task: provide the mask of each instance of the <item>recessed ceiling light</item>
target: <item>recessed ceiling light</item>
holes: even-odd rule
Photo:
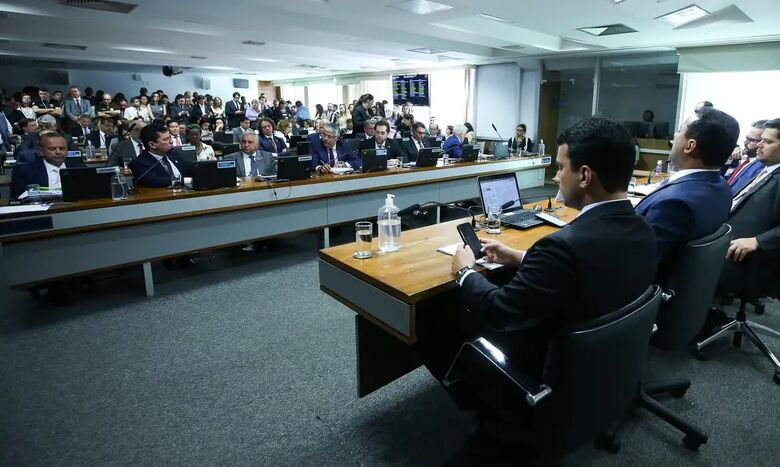
[[[431,26],[440,27],[438,28],[446,29],[459,32],[471,33],[473,32],[460,27],[449,25],[450,24],[439,23],[433,22],[435,23],[430,23]]]
[[[500,17],[484,13],[480,13],[479,15],[484,18],[495,21],[500,22],[508,22],[508,20]]]
[[[612,24],[610,25],[605,25],[601,26],[591,27],[578,28],[578,30],[591,35],[596,36],[604,36],[637,32],[636,30],[627,26],[623,24]]]
[[[135,46],[116,46],[112,48],[119,50],[139,52],[148,53],[173,54],[174,52],[167,50],[154,48]]]
[[[192,59],[203,60],[207,59],[207,57],[203,56],[194,55],[189,57]]]
[[[620,3],[621,3],[625,0],[611,0],[615,3],[617,4]]]
[[[675,28],[691,22],[709,15],[711,14],[697,5],[693,4],[679,10],[660,16],[655,19]]]
[[[275,63],[279,62],[279,60],[267,58],[247,58],[247,60],[259,62],[264,62]]]
[[[265,42],[250,40],[245,40],[247,41],[242,41],[242,44],[247,45],[249,45],[262,46],[266,44]]]
[[[425,15],[448,10],[454,7],[444,4],[426,0],[406,0],[398,3],[387,5],[387,7],[408,11],[418,15]]]
[[[237,70],[239,69],[233,67],[219,66],[203,66],[198,68],[216,70],[230,71]]]

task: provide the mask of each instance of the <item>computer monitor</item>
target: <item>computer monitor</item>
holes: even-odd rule
[[[635,121],[623,121],[623,123],[632,135],[636,138],[645,138],[652,137],[652,123]]]
[[[233,142],[233,135],[232,133],[220,132],[216,132],[213,137],[214,141],[224,144],[232,144]]]
[[[191,171],[193,187],[194,191],[222,188],[234,188],[236,185],[237,169],[235,160],[223,160],[221,161],[200,161],[193,164]]]
[[[433,136],[431,136],[426,138],[427,143],[429,147],[432,147],[441,148],[443,140],[439,137]]]
[[[290,136],[290,148],[295,148],[298,144],[306,139],[306,135],[294,134]]]
[[[670,128],[669,122],[653,122],[653,138],[658,139],[670,139],[672,135],[671,135],[669,130]]]
[[[477,160],[480,152],[481,146],[480,144],[466,144],[462,146],[462,152],[461,157],[463,162],[472,162]]]
[[[60,175],[62,190],[63,201],[70,202],[88,199],[111,198],[111,180],[115,173],[116,167],[79,167],[77,168],[64,168],[60,170]]]
[[[387,149],[365,149],[361,151],[362,168],[362,172],[366,172],[386,170],[387,168]]]
[[[234,153],[238,152],[240,149],[240,145],[231,143],[232,144],[227,144],[223,146],[222,150],[222,154],[223,156]]]
[[[193,163],[197,161],[196,148],[192,145],[184,145],[174,148],[174,152],[178,153],[182,161],[189,163]]]
[[[286,180],[304,180],[310,178],[312,155],[304,155],[300,156],[296,155],[294,156],[285,156],[277,158],[277,181]]]
[[[494,158],[499,159],[509,157],[509,146],[507,141],[498,141],[493,143],[493,150]]]
[[[513,203],[508,207],[503,209],[504,213],[523,209],[522,202],[516,176],[514,172],[505,173],[478,177],[478,183],[483,210],[487,213],[490,206],[502,206],[510,201]]]
[[[351,138],[346,140],[350,147],[351,151],[356,152],[359,150],[359,145],[360,147],[361,140],[357,138]]]

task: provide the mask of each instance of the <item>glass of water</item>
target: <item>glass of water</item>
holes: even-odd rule
[[[28,198],[27,198],[30,203],[36,203],[34,204],[40,203],[40,184],[28,184],[27,187],[27,192]]]
[[[373,225],[371,221],[363,221],[359,222],[356,222],[355,226],[356,230],[356,251],[353,253],[353,257],[360,259],[364,259],[372,257],[373,255],[372,251]]]
[[[490,205],[486,214],[486,233],[491,234],[500,234],[501,218],[502,209],[500,205]]]
[[[177,176],[173,176],[172,179],[172,190],[175,194],[182,191],[182,185],[183,183],[181,175]]]
[[[628,187],[628,193],[634,193],[636,187],[637,181],[636,177],[631,177]]]
[[[131,158],[123,158],[124,170],[127,171],[130,169],[129,164],[130,166]]]

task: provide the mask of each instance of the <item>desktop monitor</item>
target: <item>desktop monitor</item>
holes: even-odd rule
[[[191,145],[182,145],[184,146],[175,147],[174,150],[180,157],[182,161],[189,163],[195,163],[197,160],[196,150],[195,146]]]
[[[305,155],[310,154],[310,148],[311,142],[307,140],[308,141],[301,141],[297,144],[296,149],[296,154],[299,155]]]
[[[509,157],[509,146],[507,141],[498,141],[493,143],[493,150],[494,158],[499,159]]]
[[[426,138],[427,143],[429,147],[433,147],[440,148],[443,142],[441,138],[439,137],[434,136],[430,136]]]
[[[366,172],[386,170],[387,168],[387,149],[365,149],[361,151],[362,168],[362,172]]]
[[[433,167],[437,165],[438,158],[442,155],[443,151],[439,148],[424,148],[419,150],[417,159],[416,163],[416,167]]]
[[[116,167],[80,167],[76,168],[64,168],[60,170],[63,201],[70,202],[88,199],[111,198],[111,180],[116,172]]]
[[[306,135],[294,134],[290,136],[290,148],[295,148],[298,144],[306,139]]]
[[[294,156],[285,156],[277,158],[277,181],[286,180],[304,180],[310,178],[312,155],[304,155],[300,156],[296,155]]]
[[[480,144],[466,144],[462,146],[462,152],[461,157],[463,162],[472,162],[477,160],[480,152],[481,146]]]
[[[216,132],[215,134],[214,132],[213,140],[220,143],[225,144],[232,144],[233,142],[233,135],[231,131],[231,133],[221,132]]]

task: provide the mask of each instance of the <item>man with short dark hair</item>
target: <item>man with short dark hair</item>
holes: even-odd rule
[[[176,152],[172,151],[173,145],[170,132],[165,126],[152,124],[143,128],[140,133],[141,141],[145,149],[140,155],[131,161],[130,166],[133,173],[135,184],[150,187],[170,187],[173,177],[183,176],[186,168],[184,163]]]
[[[259,127],[261,131],[259,142],[260,149],[282,157],[289,155],[289,151],[283,139],[274,135],[275,126],[272,120],[268,118],[260,118]]]
[[[12,172],[11,189],[11,197],[16,199],[27,190],[27,186],[31,184],[53,188],[61,188],[61,182],[59,172],[62,168],[66,168],[66,161],[68,149],[66,138],[55,132],[47,131],[39,136],[39,149],[41,157],[36,158],[33,162],[16,166]],[[84,165],[80,158],[75,158],[75,161],[68,161],[70,167],[83,167]]]
[[[92,144],[95,149],[100,149],[106,152],[103,154],[107,154],[107,150],[110,146],[111,140],[119,136],[113,132],[113,122],[109,119],[101,119],[103,118],[97,120],[97,131],[92,131],[87,138]]]
[[[370,149],[387,149],[387,159],[399,159],[404,157],[402,151],[393,140],[389,138],[390,123],[385,120],[380,120],[375,124],[373,137],[360,142],[359,147],[359,151]]]
[[[92,132],[91,125],[92,121],[88,116],[84,115],[79,118],[78,125],[72,128],[70,134],[74,138],[79,138],[83,140],[85,138]]]
[[[120,141],[111,151],[107,166],[123,166],[123,159],[133,159],[137,157],[143,152],[144,148],[140,138],[141,130],[147,125],[142,121],[136,121],[129,124],[129,133],[130,137],[126,140]]]
[[[17,122],[17,124],[22,132],[20,143],[16,147],[14,151],[14,158],[17,158],[21,152],[33,150],[37,150],[39,146],[38,135],[39,128],[37,120],[31,119],[22,119]]]
[[[233,140],[235,144],[240,141],[242,135],[246,132],[255,132],[251,128],[251,120],[246,116],[240,118],[238,127],[233,129]]]
[[[167,123],[167,128],[172,140],[173,147],[179,147],[186,143],[186,140],[182,134],[180,123],[174,120],[172,120]]]
[[[89,116],[91,118],[93,116],[91,103],[86,99],[81,96],[79,88],[76,86],[70,86],[70,97],[64,102],[63,109],[63,113],[64,117],[70,120],[74,124],[78,124],[78,118],[83,115]]]
[[[233,129],[239,127],[241,118],[246,114],[240,100],[241,96],[239,92],[234,92],[232,96],[234,100],[228,101],[225,105],[225,114],[227,117],[227,125],[229,129]]]
[[[733,196],[748,184],[759,171],[765,167],[763,163],[757,160],[757,151],[767,120],[760,120],[753,123],[750,129],[746,135],[741,153],[742,160],[731,173],[726,173],[727,177],[727,181],[730,186],[730,190]]]
[[[115,125],[120,117],[121,111],[111,107],[112,100],[112,96],[107,93],[103,93],[102,100],[95,105],[95,116],[99,118],[110,118]]]
[[[417,122],[412,125],[411,136],[408,140],[401,141],[401,146],[405,154],[405,162],[416,162],[419,152],[421,149],[430,147],[425,137],[425,125],[421,122]]]
[[[55,117],[60,117],[62,113],[62,109],[58,107],[50,100],[48,90],[44,88],[39,88],[38,93],[38,98],[32,101],[32,107],[37,116],[46,115],[51,115]]]
[[[181,123],[186,125],[190,121],[190,117],[192,109],[192,106],[186,102],[186,97],[180,94],[176,96],[176,101],[171,107],[171,115],[174,120]]]

